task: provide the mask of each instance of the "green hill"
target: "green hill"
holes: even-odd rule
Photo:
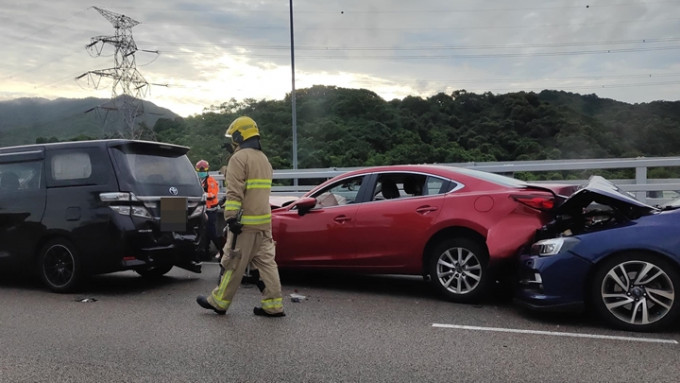
[[[116,135],[116,131],[125,125],[110,99],[87,98],[83,99],[63,99],[50,100],[39,98],[22,98],[8,101],[0,101],[0,146],[5,146],[35,143],[40,138],[55,140],[67,140],[79,137],[85,137],[98,138]],[[177,118],[177,114],[148,102],[144,102],[144,115],[138,120],[148,126],[153,126],[159,118]]]
[[[448,94],[438,94],[428,98],[409,97],[387,101],[368,90],[316,86],[297,91],[298,168],[344,167],[407,163],[438,163],[558,159],[672,156],[680,154],[680,102],[654,102],[633,105],[591,95],[581,95],[558,91],[522,92],[499,95],[469,93],[463,90]],[[257,121],[262,133],[264,147],[276,169],[292,168],[292,134],[291,101],[289,96],[282,100],[252,100],[227,102],[204,114],[183,119],[160,119],[154,129],[159,140],[190,145],[192,159],[206,158],[212,164],[225,164],[228,156],[222,148],[224,131],[233,118],[242,114],[249,115]]]
[[[602,98],[559,91],[521,92],[498,95],[469,93],[464,90],[425,98],[409,96],[403,99],[384,100],[372,91],[325,86],[314,86],[296,92],[297,119],[298,169],[413,163],[439,163],[593,158],[651,157],[680,155],[680,102],[659,101],[650,103],[630,104]],[[230,122],[239,115],[249,115],[259,123],[264,148],[276,170],[292,168],[292,126],[291,97],[281,100],[230,100],[200,115],[182,118],[166,110],[153,111],[151,105],[144,107],[148,114],[145,121],[154,140],[191,146],[189,155],[192,160],[207,159],[214,171],[227,162],[224,133]],[[9,102],[0,102],[0,145],[32,142],[52,137],[62,140],[80,136],[99,138],[110,134],[94,114],[84,112],[100,104],[103,100],[87,99],[83,100],[17,100],[21,108]],[[628,173],[620,178],[631,178]],[[555,173],[554,178],[565,177]]]

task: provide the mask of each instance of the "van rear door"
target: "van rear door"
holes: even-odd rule
[[[117,171],[121,191],[133,192],[136,196],[155,197],[176,197],[176,196],[201,198],[203,194],[196,172],[186,156],[188,148],[175,145],[137,141],[113,146],[111,151]]]

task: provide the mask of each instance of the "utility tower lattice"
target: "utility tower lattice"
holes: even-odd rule
[[[144,113],[142,99],[148,92],[149,84],[136,68],[135,54],[138,50],[132,35],[132,28],[140,23],[129,17],[96,7],[92,7],[113,24],[115,31],[115,36],[100,36],[92,37],[86,48],[92,57],[100,57],[104,48],[107,43],[115,48],[114,61],[114,66],[111,68],[89,71],[77,77],[76,80],[86,79],[88,84],[98,90],[104,78],[109,79],[113,82],[112,89],[112,105],[100,108],[106,110],[118,110],[121,114],[126,125],[127,133],[117,132],[119,134],[129,138],[139,138],[145,133],[143,129],[136,127],[136,119]]]

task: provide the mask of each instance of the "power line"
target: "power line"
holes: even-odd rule
[[[315,55],[309,54],[296,55],[297,59],[331,60],[381,60],[385,59],[404,60],[437,60],[461,58],[471,59],[544,57],[588,55],[604,54],[633,53],[659,51],[676,50],[680,49],[680,45],[674,45],[670,46],[629,48],[601,49],[558,51],[499,53],[481,53],[477,54],[471,53],[467,54],[463,53],[455,54],[420,54],[416,55],[382,54],[344,55]],[[237,56],[267,58],[285,58],[290,57],[284,53],[278,54],[256,53],[252,52],[231,52],[230,56]],[[160,50],[160,52],[173,55],[183,55],[208,54],[222,55],[224,53],[215,50],[205,51],[182,51]],[[358,50],[337,48],[334,52],[350,52]],[[360,49],[360,51],[385,51],[388,49],[379,49],[369,50]],[[396,52],[412,50],[411,49],[403,49]],[[323,51],[323,49],[313,49],[316,51]],[[444,50],[447,48],[435,48]],[[414,48],[413,50],[424,50]]]
[[[547,43],[523,43],[501,44],[475,44],[453,45],[436,45],[398,46],[391,45],[375,46],[339,46],[317,45],[296,45],[296,51],[368,51],[383,50],[406,51],[441,50],[469,50],[545,48],[576,47],[618,45],[674,43],[680,41],[680,37],[667,37],[665,38],[647,38],[620,40],[586,42],[582,41]],[[212,48],[216,47],[229,48],[245,48],[271,50],[289,50],[291,46],[287,45],[224,43],[206,43],[184,42],[166,42],[161,44],[170,46]]]

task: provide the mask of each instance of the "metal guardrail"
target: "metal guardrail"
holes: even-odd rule
[[[437,164],[440,165],[470,168],[495,173],[510,175],[520,172],[537,172],[583,170],[626,169],[635,169],[635,179],[610,180],[624,190],[633,193],[638,200],[651,204],[659,204],[680,197],[680,179],[648,179],[647,175],[650,168],[665,167],[680,167],[680,157],[641,157],[637,158],[601,159],[552,160],[538,161],[492,162],[470,162]],[[293,180],[293,186],[276,186],[272,188],[273,193],[293,195],[300,195],[317,185],[298,185],[298,180],[325,180],[352,170],[360,169],[356,167],[339,168],[289,169],[275,170],[273,178],[277,180]],[[583,184],[587,180],[569,180],[561,181],[575,184]],[[212,172],[219,179],[223,178],[216,172]]]

